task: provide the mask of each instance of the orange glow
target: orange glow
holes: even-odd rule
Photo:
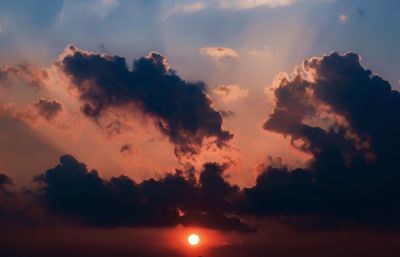
[[[194,246],[198,245],[200,241],[200,237],[196,234],[191,234],[187,237],[189,238],[187,239],[189,244],[193,246]]]

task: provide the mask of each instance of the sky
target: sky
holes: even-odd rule
[[[191,256],[399,256],[400,206],[400,165],[397,158],[400,126],[400,68],[398,0],[123,0],[13,0],[0,3],[0,252],[8,256]],[[186,239],[192,232],[200,235],[200,245],[191,247]]]

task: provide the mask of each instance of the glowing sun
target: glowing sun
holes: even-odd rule
[[[187,239],[189,244],[193,246],[194,246],[198,245],[200,241],[200,237],[196,234],[190,234]]]

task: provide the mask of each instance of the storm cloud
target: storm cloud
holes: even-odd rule
[[[214,163],[205,163],[198,182],[195,177],[193,170],[182,171],[178,170],[174,173],[170,173],[158,179],[151,179],[138,183],[125,176],[113,177],[109,180],[102,179],[95,170],[89,171],[85,165],[69,155],[60,157],[60,164],[38,176],[35,180],[40,186],[37,196],[44,204],[51,215],[56,215],[65,220],[96,227],[171,227],[180,224],[187,226],[193,225],[222,230],[231,230],[243,232],[248,232],[252,231],[251,227],[234,215],[229,215],[224,211],[229,211],[232,202],[239,191],[238,187],[230,185],[223,177],[224,167]]]
[[[307,226],[316,225],[320,220],[326,227],[328,223],[337,225],[343,222],[357,224],[365,224],[388,228],[398,228],[400,223],[397,217],[400,213],[399,195],[400,171],[398,157],[400,118],[400,96],[398,91],[392,90],[389,83],[362,66],[358,55],[351,53],[343,54],[333,53],[326,56],[306,60],[292,76],[280,76],[276,81],[274,93],[276,100],[275,108],[263,128],[290,137],[293,145],[302,151],[312,154],[313,158],[306,167],[292,170],[285,168],[266,168],[257,179],[256,187],[245,190],[250,210],[255,213],[287,215],[292,216],[313,216],[312,222],[307,221]]]
[[[173,227],[178,225],[203,227],[226,231],[254,232],[251,220],[273,218],[301,229],[331,229],[355,227],[364,227],[389,230],[399,230],[400,167],[396,158],[398,140],[400,100],[398,92],[391,89],[390,84],[361,65],[359,56],[351,53],[343,55],[333,53],[326,56],[308,59],[291,75],[280,75],[275,81],[274,89],[275,107],[263,128],[289,137],[294,147],[311,155],[311,159],[302,167],[291,169],[283,164],[262,166],[254,186],[242,188],[229,182],[226,172],[229,166],[207,161],[199,172],[193,168],[179,169],[166,175],[137,182],[125,175],[103,179],[96,170],[89,170],[86,165],[69,155],[62,156],[58,165],[36,177],[31,194],[51,218],[84,225],[103,228],[126,227]],[[83,101],[87,101],[87,115],[97,117],[109,106],[118,106],[137,97],[125,87],[102,88],[112,84],[100,81],[114,81],[118,76],[109,77],[108,70],[119,62],[126,68],[125,62],[119,57],[104,57],[76,51],[70,58],[78,59],[83,68],[77,70],[74,76]],[[100,74],[106,74],[104,78],[86,74],[98,74],[98,67],[91,72],[91,61],[102,63]],[[11,180],[6,177],[0,177],[0,189],[10,185]],[[146,65],[158,67],[155,59],[139,59]],[[135,77],[136,70],[116,69]],[[114,99],[106,98],[107,92],[117,90]],[[165,69],[165,62],[158,54],[158,63],[164,63],[159,69]],[[175,74],[164,75],[169,78],[177,79]],[[120,91],[126,90],[127,99]],[[102,89],[92,92],[92,87]],[[195,91],[200,93],[205,97],[204,91]],[[120,150],[129,149],[128,145]]]
[[[375,157],[372,158],[381,165],[393,168],[398,168],[400,164],[397,160],[396,147],[400,141],[397,132],[400,128],[400,95],[398,91],[392,90],[389,83],[362,66],[358,55],[350,53],[343,55],[334,53],[327,56],[307,60],[303,63],[302,70],[294,74],[292,78],[283,78],[279,80],[275,94],[277,100],[275,109],[264,126],[265,129],[291,136],[294,140],[299,139],[304,139],[303,150],[315,153],[320,151],[330,143],[340,147],[343,151],[348,150],[352,155],[366,150]],[[303,77],[302,72],[309,75]]]
[[[147,56],[134,61],[132,70],[129,70],[124,58],[119,56],[101,55],[82,51],[70,45],[61,59],[61,65],[66,74],[71,77],[79,92],[83,104],[82,109],[83,113],[92,118],[99,118],[106,111],[112,108],[128,109],[133,108],[140,110],[145,114],[154,118],[156,125],[162,133],[166,135],[175,146],[177,155],[186,154],[196,154],[206,138],[211,138],[220,148],[234,136],[222,128],[222,115],[211,107],[211,102],[206,93],[206,85],[202,82],[188,82],[181,79],[169,66],[164,55],[153,51]]]

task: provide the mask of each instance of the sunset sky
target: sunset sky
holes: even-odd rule
[[[5,0],[0,2],[0,256],[42,257],[47,256],[105,257],[162,256],[244,257],[253,256],[289,257],[378,256],[400,256],[400,165],[398,156],[400,141],[400,37],[399,0],[101,0]],[[187,239],[193,233],[201,239],[197,245],[191,245]]]

